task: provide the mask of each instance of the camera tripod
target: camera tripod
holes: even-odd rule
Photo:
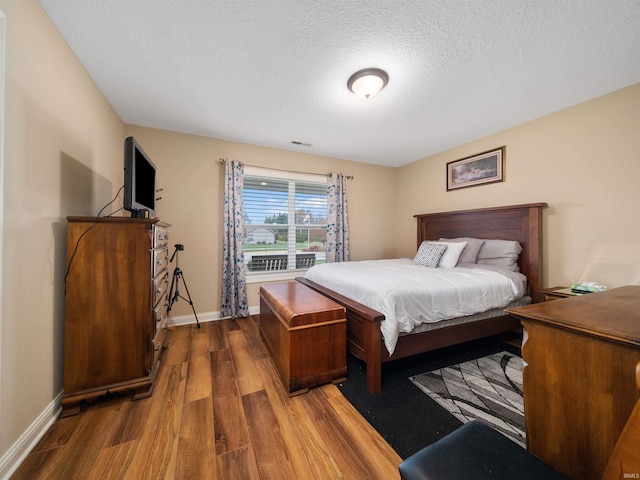
[[[179,263],[178,252],[184,250],[184,245],[176,243],[174,252],[169,260],[170,264],[176,258],[176,266],[174,270],[169,292],[169,300],[167,312],[167,317],[174,303],[180,298],[188,302],[191,307],[196,320],[197,328],[201,328],[188,288],[181,269],[179,267]],[[179,291],[179,283],[181,279],[188,298],[182,296]]]

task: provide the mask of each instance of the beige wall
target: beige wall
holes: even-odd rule
[[[157,216],[172,225],[170,245],[185,244],[185,250],[179,254],[181,268],[197,313],[218,312],[220,307],[222,220],[222,185],[224,169],[215,162],[221,158],[237,160],[245,164],[313,173],[337,172],[354,176],[349,182],[348,200],[349,204],[351,251],[353,260],[390,257],[395,253],[393,229],[389,222],[394,217],[395,169],[306,154],[254,146],[227,141],[127,125],[125,134],[133,135],[156,165],[158,173],[158,188],[163,188],[157,207]],[[248,284],[249,307],[258,307],[258,284]],[[189,306],[179,300],[172,311],[172,315],[184,315],[192,313]]]
[[[640,283],[640,186],[640,84],[630,87],[402,167],[397,170],[397,254],[401,256],[415,253],[415,223],[413,214],[533,202],[547,202],[549,206],[544,213],[544,273],[543,282],[545,286],[565,285],[584,280],[599,282],[611,287]],[[505,182],[446,192],[446,163],[497,147],[506,145]]]
[[[0,0],[0,9],[6,17],[4,141],[3,204],[3,242],[0,383],[0,459],[62,391],[62,379],[65,249],[65,216],[76,214],[97,214],[99,208],[112,198],[122,175],[122,142],[124,126],[43,11],[36,0]]]

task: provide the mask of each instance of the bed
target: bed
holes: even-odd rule
[[[391,356],[385,346],[380,326],[385,317],[382,313],[357,302],[308,279],[300,277],[296,280],[332,299],[345,307],[347,314],[347,343],[349,351],[366,364],[367,389],[372,393],[379,393],[382,388],[382,363],[489,336],[511,331],[520,327],[519,321],[504,313],[491,317],[469,322],[459,323],[457,319],[443,320],[426,331],[400,336]],[[449,212],[415,215],[417,222],[417,247],[425,240],[436,240],[443,238],[471,237],[483,239],[517,240],[523,249],[518,258],[519,271],[526,276],[528,281],[528,294],[534,303],[541,301],[542,265],[542,212],[547,203],[536,203]]]

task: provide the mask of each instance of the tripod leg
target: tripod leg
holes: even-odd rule
[[[182,280],[188,299],[189,300],[187,300],[191,307],[195,317],[197,325],[197,328],[201,328],[200,323],[197,316],[188,288],[186,282],[184,278],[184,275],[181,274],[180,276]]]
[[[172,306],[179,296],[178,287],[176,281],[176,277],[180,274],[174,270],[174,274],[173,274],[171,283],[169,291],[168,302],[167,315],[171,310]],[[175,286],[175,292],[173,291]]]

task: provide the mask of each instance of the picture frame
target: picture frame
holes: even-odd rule
[[[505,149],[505,145],[504,146],[494,149],[447,163],[446,167],[447,173],[447,191],[504,181]]]

